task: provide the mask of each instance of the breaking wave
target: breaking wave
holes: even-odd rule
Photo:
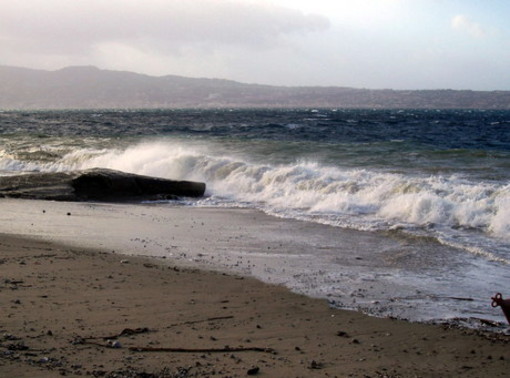
[[[504,247],[497,255],[489,251],[493,242],[507,245],[510,233],[510,184],[499,182],[477,182],[455,175],[414,175],[365,169],[348,169],[309,160],[302,160],[283,164],[253,161],[239,153],[221,153],[214,145],[165,141],[152,141],[114,149],[80,148],[63,152],[54,160],[21,161],[4,152],[0,154],[0,171],[64,171],[100,167],[166,178],[203,181],[207,183],[207,197],[198,205],[235,206],[255,207],[274,215],[370,231],[403,230],[436,237],[441,242],[462,248],[491,260],[510,262]]]

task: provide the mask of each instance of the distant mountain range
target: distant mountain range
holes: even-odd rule
[[[157,77],[122,71],[103,70],[90,66],[69,67],[54,71],[36,70],[14,67],[0,66],[0,109],[60,109],[153,108],[192,108],[263,107],[293,108],[300,107],[357,108],[448,108],[510,109],[510,91],[430,90],[376,90],[341,87],[292,87],[246,84],[233,81],[216,79],[188,78],[173,75]]]

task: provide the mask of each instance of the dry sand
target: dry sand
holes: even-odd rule
[[[100,376],[107,377],[178,377],[211,376],[232,377],[252,375],[271,377],[349,377],[508,377],[510,373],[510,336],[480,333],[482,332],[370,317],[355,312],[331,309],[325,301],[295,294],[282,287],[264,284],[253,279],[171,266],[171,260],[128,257],[0,234],[0,304],[1,308],[0,377]]]

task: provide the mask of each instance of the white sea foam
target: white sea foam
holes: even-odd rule
[[[254,163],[237,155],[218,153],[218,149],[210,148],[204,145],[157,141],[142,143],[123,149],[109,150],[81,149],[68,153],[61,159],[52,163],[18,162],[8,156],[0,156],[0,169],[56,171],[102,167],[167,178],[205,181],[208,187],[209,203],[222,203],[258,207],[269,213],[347,227],[372,230],[387,230],[398,224],[405,228],[417,228],[429,230],[441,230],[443,239],[451,241],[469,232],[474,237],[497,238],[507,244],[510,233],[510,186],[495,182],[473,182],[454,175],[415,176],[378,171],[327,166],[312,161],[301,161],[290,164],[264,164]],[[486,255],[489,259],[510,262],[508,257]],[[478,247],[470,246],[473,251]]]

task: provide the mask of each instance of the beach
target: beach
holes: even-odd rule
[[[79,248],[96,249],[125,255],[146,256],[169,260],[182,267],[199,268],[253,277],[267,283],[282,285],[299,294],[325,299],[334,307],[358,310],[380,317],[395,317],[416,321],[455,321],[467,319],[470,326],[500,332],[504,329],[501,314],[490,307],[490,297],[497,292],[506,293],[507,265],[497,265],[479,257],[474,258],[459,250],[420,238],[411,238],[398,232],[384,233],[367,232],[272,216],[250,208],[208,207],[182,205],[177,202],[125,203],[30,201],[15,199],[3,199],[0,203],[0,232],[42,239]],[[498,323],[492,326],[479,322],[479,318]]]
[[[86,204],[3,199],[0,246],[2,332],[0,375],[8,377],[98,376],[115,377],[258,376],[277,377],[342,376],[393,377],[504,377],[510,372],[509,336],[502,333],[368,316],[359,312],[335,309],[326,300],[292,292],[278,282],[264,283],[249,276],[258,276],[248,266],[264,266],[258,257],[280,269],[278,256],[290,253],[296,245],[309,246],[297,239],[284,244],[273,235],[283,233],[285,223],[259,223],[261,214],[245,210],[169,207],[164,209],[167,218],[159,218],[161,207],[134,205]],[[168,231],[163,241],[150,232],[154,223],[141,222],[144,217],[162,223]],[[238,253],[242,246],[255,249],[252,262]],[[275,260],[261,254],[267,248],[281,250]],[[504,321],[500,309],[494,309],[494,318]],[[221,244],[225,254],[212,256],[210,250],[218,251]],[[210,264],[214,257],[223,258],[223,264]],[[258,227],[252,228],[247,217]],[[263,236],[260,227],[267,228]],[[260,245],[260,237],[267,243]]]
[[[510,216],[508,111],[492,110],[330,109],[157,109],[127,110],[6,111],[0,115],[0,204],[1,376],[49,376],[162,377],[258,375],[272,377],[346,376],[361,377],[467,377],[507,376],[509,371],[509,327],[500,308],[490,307],[496,292],[509,297]],[[141,177],[155,183],[163,179],[197,183],[201,193],[145,193],[138,184],[127,191],[125,184]]]

